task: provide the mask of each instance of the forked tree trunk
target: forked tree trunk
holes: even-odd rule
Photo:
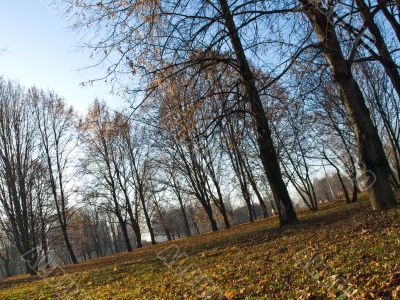
[[[373,208],[378,210],[390,208],[396,205],[396,200],[390,184],[390,168],[377,130],[372,121],[362,93],[359,86],[352,75],[350,63],[345,60],[331,19],[317,8],[315,2],[307,0],[300,0],[303,6],[304,10],[314,29],[321,44],[322,50],[330,66],[334,78],[340,91],[346,110],[350,117],[356,135],[356,139],[359,151],[359,158],[362,163],[362,169],[364,174],[367,179],[369,198]]]

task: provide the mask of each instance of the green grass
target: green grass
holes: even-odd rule
[[[304,212],[299,213],[301,222],[296,226],[279,229],[276,218],[263,219],[251,224],[243,224],[229,229],[134,250],[133,252],[94,260],[74,266],[66,266],[64,275],[54,274],[43,279],[24,275],[0,281],[0,299],[68,299],[131,299],[333,299],[400,299],[400,209],[394,209],[384,212],[373,212],[367,202],[361,201],[349,206],[342,202],[330,203],[316,213]],[[181,258],[176,260],[164,254],[165,261],[160,260],[157,254],[171,246]]]

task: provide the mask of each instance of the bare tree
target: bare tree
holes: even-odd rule
[[[50,184],[59,224],[61,229],[66,247],[71,259],[74,264],[79,263],[74,253],[73,248],[68,235],[68,225],[70,216],[69,201],[69,193],[67,186],[74,171],[71,167],[72,157],[73,152],[76,151],[77,136],[75,130],[76,117],[72,107],[67,107],[63,99],[52,93],[46,94],[42,91],[34,89],[30,89],[30,95],[34,102],[34,111],[40,139],[40,149],[48,169],[49,180]]]
[[[72,1],[67,1],[78,15],[84,15],[87,21],[81,22],[82,18],[77,19],[77,26],[83,26],[97,24],[104,32],[95,43],[90,45],[96,53],[101,53],[105,55],[104,59],[110,57],[115,53],[119,57],[116,63],[111,63],[106,76],[118,79],[117,73],[121,72],[126,74],[130,72],[136,74],[140,72],[152,81],[162,71],[169,69],[172,65],[177,67],[175,74],[189,66],[206,62],[214,65],[220,63],[232,65],[242,85],[254,119],[256,124],[255,129],[259,149],[263,166],[279,210],[280,221],[282,225],[296,223],[297,219],[291,200],[282,176],[269,125],[260,96],[260,92],[256,85],[257,77],[254,70],[249,61],[241,35],[245,27],[250,30],[250,23],[243,16],[250,7],[258,4],[253,1],[229,5],[226,0],[194,3],[180,0],[169,2],[146,2],[128,1],[123,3],[114,1],[107,2],[81,1]],[[194,59],[190,54],[201,49],[213,50],[216,54],[229,51],[229,57],[198,57]],[[243,22],[237,25],[236,20],[240,18]],[[154,87],[158,86],[159,81],[154,81]],[[107,33],[106,24],[111,30]],[[189,29],[181,31],[182,27]],[[235,13],[238,17],[235,21]]]
[[[33,275],[37,274],[38,268],[37,261],[39,256],[37,249],[39,245],[39,229],[37,220],[40,220],[37,201],[32,195],[33,183],[35,176],[35,165],[39,163],[38,158],[35,154],[36,142],[36,133],[35,128],[31,114],[31,101],[22,87],[12,82],[7,82],[1,79],[0,84],[0,185],[0,200],[2,212],[1,221],[1,225],[3,230],[16,247],[26,263],[27,272]]]
[[[81,138],[86,151],[86,157],[83,162],[83,166],[87,174],[92,176],[95,180],[95,186],[102,191],[105,191],[103,196],[100,191],[96,194],[107,200],[107,207],[111,208],[117,219],[123,234],[127,250],[132,251],[124,210],[124,205],[121,204],[120,191],[117,180],[116,172],[111,159],[113,151],[114,143],[116,136],[116,128],[113,127],[112,118],[108,109],[105,105],[98,102],[95,102],[80,126],[81,134]]]

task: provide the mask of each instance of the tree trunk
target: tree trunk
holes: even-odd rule
[[[191,219],[197,234],[200,234],[200,231],[197,223],[194,217],[192,208],[189,205],[189,211]]]
[[[181,211],[184,219],[186,235],[189,236],[187,237],[191,236],[191,232],[187,216],[185,208],[183,204],[183,202],[180,194],[176,196],[178,196],[178,199],[180,206]]]
[[[344,183],[341,175],[338,169],[336,169],[337,175],[341,185],[345,198],[346,202],[349,204],[351,203],[351,199],[350,198],[346,187]]]
[[[66,226],[61,226],[62,231],[63,235],[67,250],[70,256],[71,260],[73,264],[77,264],[78,262],[78,261],[75,255],[71,244],[68,235]]]
[[[356,0],[357,5],[360,11],[362,18],[368,29],[374,37],[373,41],[376,48],[381,56],[379,60],[384,68],[386,73],[390,80],[398,95],[400,96],[400,74],[396,64],[393,60],[381,33],[381,32],[374,20],[374,15],[372,15],[369,8],[364,0]]]
[[[139,248],[143,247],[141,233],[140,227],[138,223],[136,222],[132,224],[132,228],[135,234],[137,246],[137,248]]]
[[[226,208],[223,199],[222,193],[220,187],[220,185],[216,177],[212,163],[212,161],[207,162],[207,167],[209,171],[212,181],[213,182],[217,192],[218,197],[217,206],[220,212],[223,217],[224,223],[226,228],[230,228],[231,227],[228,216],[227,215]],[[210,152],[208,151],[207,155],[211,156]]]
[[[150,216],[149,216],[145,201],[144,196],[144,194],[142,190],[142,187],[139,187],[139,196],[142,204],[142,208],[144,213],[146,222],[149,232],[151,238],[151,242],[154,246],[156,244],[155,237],[153,229],[151,222]]]
[[[212,211],[210,207],[204,207],[205,211],[210,222],[211,227],[213,232],[218,231],[218,227],[217,223],[214,218],[213,215]]]
[[[226,0],[219,0],[220,5],[226,28],[228,32],[236,57],[247,96],[251,106],[252,112],[256,122],[256,128],[257,140],[260,152],[262,163],[276,203],[279,208],[279,217],[281,225],[287,225],[297,223],[298,221],[295,211],[285,184],[283,180],[275,148],[274,147],[271,133],[261,100],[255,84],[255,79],[247,59],[232,15],[230,9]]]
[[[247,183],[244,176],[243,175],[242,170],[238,170],[238,177],[242,193],[243,197],[245,201],[248,212],[249,218],[249,222],[254,222],[254,217],[252,205],[251,201],[251,197],[248,188]]]
[[[41,239],[42,247],[44,252],[45,260],[45,267],[46,269],[50,268],[49,259],[49,254],[48,243],[45,228],[45,222],[44,220],[42,207],[40,207],[40,213],[41,231]]]
[[[266,218],[270,215],[269,214],[266,206],[261,194],[258,189],[257,184],[250,170],[248,165],[243,161],[243,166],[253,190],[255,193],[258,200],[263,213],[263,217]]]
[[[392,14],[390,12],[387,8],[388,7],[383,7],[382,10],[383,13],[391,25],[394,31],[399,42],[400,42],[400,25],[395,18],[396,17]],[[381,5],[382,2],[383,4],[388,1],[386,0],[380,0],[378,1]]]
[[[353,181],[353,188],[351,202],[353,203],[357,201],[358,191],[359,191],[357,185],[356,181]]]
[[[4,266],[6,272],[5,276],[6,274],[6,277],[10,277],[12,276],[10,268],[9,263],[5,263]]]
[[[175,236],[172,234],[171,236],[171,232],[169,228],[167,227],[165,227],[164,230],[165,233],[168,241],[172,241],[173,238],[175,241]]]
[[[116,171],[117,179],[120,187],[123,192],[125,200],[126,209],[131,223],[131,226],[135,234],[137,246],[137,248],[141,248],[142,246],[142,242],[140,226],[139,226],[137,218],[135,218],[132,207],[129,197],[128,193],[127,188],[122,181],[121,174],[119,167],[115,160],[113,160],[114,167]]]
[[[60,195],[59,195],[57,191],[56,180],[53,173],[51,160],[50,155],[47,149],[46,150],[47,159],[50,179],[50,183],[58,218],[62,232],[64,241],[69,255],[72,263],[77,264],[78,262],[70,242],[68,233],[67,228],[66,214],[65,207],[65,200],[62,189]],[[61,187],[62,182],[60,182]]]
[[[126,223],[122,218],[120,215],[119,217],[118,217],[121,228],[125,242],[127,249],[128,252],[131,252],[133,250],[131,245],[128,232]]]
[[[225,206],[222,200],[220,202],[221,207],[220,208],[221,215],[222,214],[225,226],[225,228],[229,228],[231,227],[228,216],[226,210]]]
[[[378,210],[390,208],[396,205],[396,200],[390,185],[390,168],[380,139],[376,128],[371,120],[370,113],[365,103],[363,95],[351,72],[351,65],[345,60],[332,22],[316,7],[315,3],[308,0],[299,0],[303,5],[304,11],[312,24],[321,44],[322,50],[332,70],[333,76],[339,88],[346,110],[350,117],[356,136],[357,143],[359,151],[359,157],[362,164],[362,169],[368,180],[368,188],[369,198],[373,208]]]
[[[120,251],[118,241],[118,235],[115,231],[115,227],[114,226],[111,222],[111,217],[110,220],[110,229],[112,237],[112,242],[111,240],[109,241],[113,243],[114,249],[114,253],[119,253]],[[110,247],[112,250],[111,246],[110,244]]]
[[[36,250],[37,249],[29,249],[29,250],[25,252],[22,256],[23,260],[24,260],[27,274],[31,275],[32,276],[37,275],[38,271],[38,254]]]
[[[220,212],[223,217],[225,228],[229,228],[231,227],[227,213],[225,205],[223,201],[223,199],[219,184],[218,183],[216,180],[216,178],[212,179],[214,180],[215,179],[214,183],[217,191],[218,197],[218,207]]]

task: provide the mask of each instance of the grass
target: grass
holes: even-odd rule
[[[66,266],[64,270],[53,270],[51,275],[42,274],[42,278],[23,275],[0,281],[0,299],[121,299],[337,299],[400,299],[400,209],[396,208],[385,212],[373,212],[365,199],[351,205],[338,202],[327,204],[316,213],[304,212],[299,213],[300,223],[294,227],[278,228],[276,218],[265,219],[227,229],[135,250],[131,253],[126,253],[94,260],[77,265]]]

